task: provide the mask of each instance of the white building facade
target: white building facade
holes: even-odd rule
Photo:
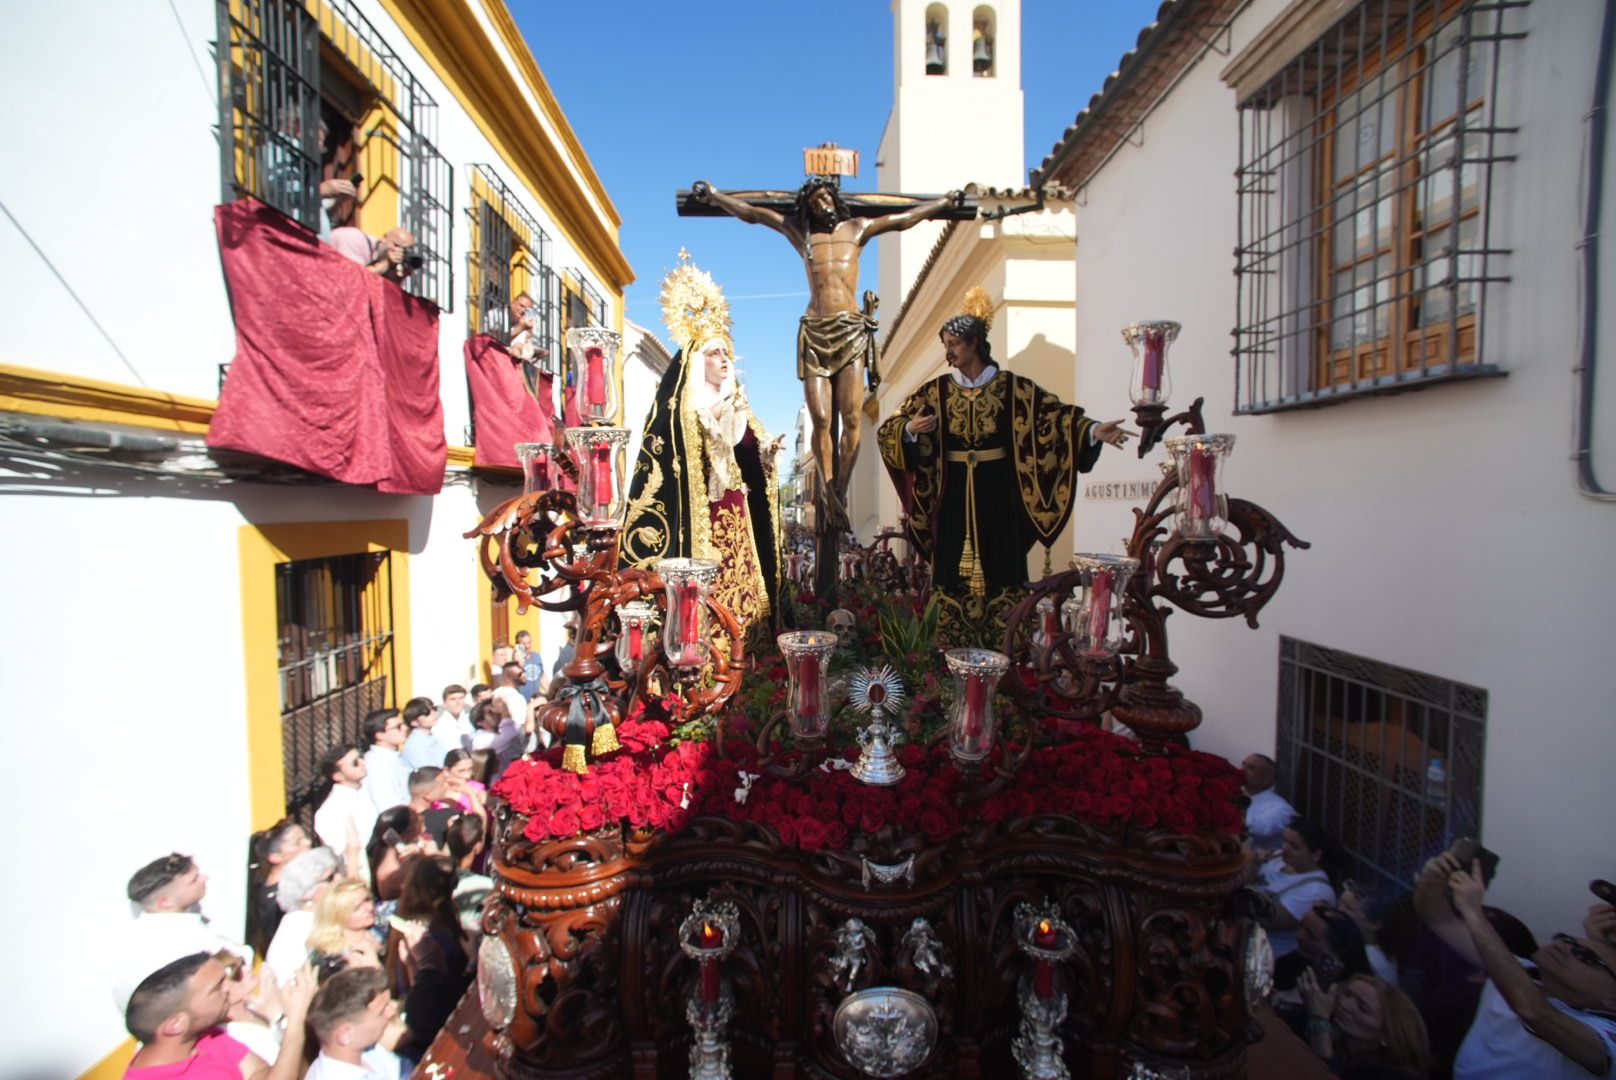
[[[134,869],[173,850],[193,855],[211,879],[205,910],[222,932],[241,937],[248,837],[305,796],[310,762],[369,708],[480,681],[492,640],[530,627],[542,652],[560,647],[557,632],[492,600],[466,530],[521,486],[513,469],[474,469],[465,345],[521,289],[543,300],[552,347],[568,324],[624,329],[622,291],[633,276],[617,245],[618,216],[501,1],[332,0],[328,3],[178,1],[171,10],[68,3],[19,7],[8,14],[0,83],[9,99],[34,103],[9,118],[0,148],[8,223],[0,226],[0,259],[8,269],[0,313],[0,590],[12,615],[0,633],[0,666],[8,696],[28,714],[48,763],[18,764],[19,798],[39,820],[16,831],[0,973],[18,991],[0,1048],[17,1075],[120,1074],[131,1048],[104,979],[129,913],[124,886]],[[221,79],[240,116],[286,105],[248,73],[268,69],[273,24],[306,14],[318,34],[299,62],[327,64],[304,89],[308,121],[331,107],[351,120],[366,179],[359,224],[374,235],[401,221],[414,229],[427,265],[407,287],[438,306],[438,374],[447,462],[438,494],[390,495],[208,450],[203,442],[237,338],[212,214],[242,157],[219,141]],[[95,158],[57,167],[63,133],[94,128]],[[220,20],[263,18],[257,45]],[[493,254],[486,236],[496,216],[513,246]],[[655,371],[628,377],[630,398],[647,397]],[[85,76],[83,56],[118,57]],[[490,177],[504,189],[491,218]],[[666,352],[641,342],[635,358]]]
[[[1587,190],[1611,165],[1587,160],[1601,15],[1600,4],[1416,4],[1389,20],[1383,5],[1177,0],[1033,175],[1076,190],[1076,379],[1090,411],[1119,413],[1128,406],[1130,359],[1118,330],[1136,319],[1174,319],[1184,326],[1170,357],[1174,409],[1204,396],[1206,429],[1238,438],[1226,471],[1229,493],[1262,504],[1313,547],[1289,553],[1284,582],[1256,628],[1182,616],[1168,623],[1178,686],[1205,711],[1193,744],[1237,760],[1254,750],[1278,757],[1282,792],[1344,844],[1350,873],[1395,885],[1455,836],[1471,832],[1503,857],[1492,900],[1544,934],[1577,926],[1589,903],[1586,881],[1609,873],[1616,725],[1604,664],[1616,593],[1606,562],[1616,538],[1616,507],[1579,489],[1575,455],[1586,452],[1597,476],[1616,477],[1616,403],[1608,376],[1590,399],[1579,384],[1585,304],[1609,305],[1608,275],[1593,296],[1580,264]],[[1075,514],[1078,550],[1119,552],[1140,499],[1113,496],[1157,481],[1162,448],[1147,456],[1102,454]],[[1572,429],[1581,402],[1591,415],[1592,449]],[[1602,338],[1588,356],[1595,364],[1613,352]]]

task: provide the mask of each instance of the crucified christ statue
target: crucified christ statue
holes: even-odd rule
[[[848,529],[847,490],[860,442],[859,416],[865,368],[873,365],[875,321],[857,305],[858,262],[864,244],[880,234],[902,230],[965,205],[964,193],[957,191],[886,214],[856,217],[846,206],[834,181],[815,175],[800,187],[789,214],[718,190],[703,180],[692,185],[691,200],[718,208],[744,222],[765,225],[785,235],[803,260],[810,288],[807,311],[800,321],[797,346],[798,369],[812,426],[812,452],[820,478],[821,510],[826,525],[837,532]],[[839,442],[833,433],[833,423],[840,421]]]

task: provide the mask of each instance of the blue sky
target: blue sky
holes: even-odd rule
[[[812,3],[722,0],[697,5],[648,0],[564,4],[537,0],[506,1],[623,219],[620,242],[639,279],[627,290],[628,316],[668,340],[657,302],[658,284],[682,245],[724,288],[731,304],[742,375],[759,418],[773,432],[790,432],[801,400],[794,355],[796,324],[807,299],[802,266],[781,235],[726,218],[678,218],[673,193],[699,178],[727,188],[794,187],[802,181],[801,148],[829,141],[862,151],[862,176],[847,183],[849,191],[874,187],[874,157],[893,97],[891,7],[881,0],[818,0]],[[1028,166],[1039,163],[1156,13],[1158,0],[1022,0],[1022,60]],[[874,244],[863,259],[861,287],[876,287]],[[969,160],[961,160],[959,185],[972,180]]]

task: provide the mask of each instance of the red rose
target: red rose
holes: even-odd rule
[[[1112,795],[1109,801],[1110,812],[1113,817],[1125,819],[1130,816],[1133,810],[1133,801],[1131,797],[1125,794]]]
[[[943,842],[951,837],[953,830],[946,815],[938,810],[930,809],[922,812],[919,816],[919,828],[929,842],[938,843]]]
[[[593,831],[602,827],[605,822],[605,815],[599,805],[592,804],[583,806],[579,811],[577,815],[580,826],[583,831]]]
[[[1158,821],[1158,816],[1154,807],[1146,803],[1141,802],[1134,806],[1131,817],[1133,824],[1146,828],[1154,828]]]
[[[579,813],[571,807],[563,807],[551,815],[549,819],[549,829],[552,835],[563,838],[571,836],[579,832],[581,827]]]
[[[1185,834],[1196,831],[1196,818],[1194,814],[1181,806],[1176,805],[1167,812],[1166,819],[1168,826],[1174,833]]]
[[[772,823],[780,838],[781,843],[788,846],[796,845],[798,836],[798,822],[805,819],[799,819],[788,816],[782,816],[776,821]],[[821,834],[821,843],[824,838]]]
[[[912,769],[918,768],[925,762],[926,750],[924,746],[914,743],[907,743],[898,749],[899,760],[906,767]]]
[[[798,847],[806,851],[815,851],[820,849],[825,845],[827,837],[827,831],[824,825],[812,817],[797,817],[794,822]]]
[[[823,824],[825,835],[825,846],[834,850],[844,850],[849,840],[849,829],[838,820],[828,818]]]

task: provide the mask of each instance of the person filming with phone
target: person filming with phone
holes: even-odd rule
[[[1606,938],[1558,934],[1524,961],[1513,955],[1487,917],[1484,902],[1489,863],[1497,859],[1471,842],[1463,841],[1427,862],[1415,884],[1414,906],[1427,926],[1449,947],[1487,974],[1487,980],[1476,1015],[1454,1061],[1455,1080],[1497,1080],[1531,1077],[1616,1077],[1616,947]],[[1592,935],[1592,912],[1584,928]]]

